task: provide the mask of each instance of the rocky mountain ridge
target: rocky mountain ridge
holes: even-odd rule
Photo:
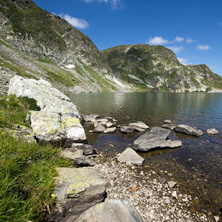
[[[84,92],[125,91],[165,91],[169,92],[202,91],[217,91],[222,88],[222,77],[215,74],[205,65],[197,65],[183,66],[177,59],[175,54],[170,50],[162,46],[150,46],[145,44],[117,46],[100,52],[91,40],[81,32],[70,25],[67,21],[40,8],[31,0],[0,0],[0,63],[2,80],[0,82],[2,95],[7,91],[7,84],[10,78],[15,75],[38,79],[42,78],[50,82],[55,87],[63,91]]]
[[[132,85],[136,85],[144,91],[170,91],[174,92],[211,91],[214,89],[222,89],[222,78],[213,72],[205,65],[189,65],[185,66],[180,63],[173,51],[162,46],[152,46],[145,44],[140,44],[136,45],[123,45],[104,50],[102,53],[107,60],[112,70],[122,81],[130,83]]]

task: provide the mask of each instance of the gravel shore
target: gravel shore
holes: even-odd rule
[[[202,212],[194,212],[192,209],[192,197],[189,195],[180,193],[179,191],[177,182],[168,180],[165,177],[156,179],[155,175],[156,171],[146,172],[142,171],[141,167],[133,165],[119,163],[115,157],[108,156],[105,154],[100,153],[96,159],[97,165],[94,167],[99,174],[101,178],[105,180],[107,184],[107,199],[122,199],[126,200],[136,208],[143,218],[145,222],[160,222],[164,221],[181,222],[210,221],[208,222],[218,221],[215,219]],[[169,175],[167,171],[163,172]]]

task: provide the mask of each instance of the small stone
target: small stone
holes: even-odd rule
[[[170,181],[168,182],[167,183],[169,187],[170,188],[176,187],[175,186],[177,183],[178,182]]]
[[[116,127],[113,127],[105,129],[104,133],[114,133],[116,131]]]
[[[99,122],[95,128],[94,131],[94,133],[103,133],[105,130],[105,128],[101,122]]]
[[[106,127],[108,127],[108,128],[114,125],[112,124],[114,123],[108,122],[106,123]]]
[[[177,191],[173,191],[172,193],[172,197],[177,198]]]
[[[207,130],[207,134],[213,135],[217,135],[219,133],[216,129],[212,128]]]
[[[171,120],[167,119],[168,120],[164,120],[164,124],[171,124],[173,122]]]
[[[219,222],[220,218],[218,216],[214,216],[214,220],[217,222]]]

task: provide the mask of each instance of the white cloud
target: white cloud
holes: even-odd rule
[[[174,51],[174,53],[178,53],[184,49],[184,47],[182,46],[171,46],[167,48],[172,49],[170,50]]]
[[[86,20],[73,17],[68,14],[67,14],[62,13],[58,15],[63,18],[67,21],[73,26],[77,28],[84,29],[88,27],[89,25],[89,24]]]
[[[178,58],[179,62],[184,65],[187,65],[187,59],[183,58]]]
[[[199,50],[203,51],[204,50],[208,50],[212,48],[208,45],[203,45],[199,44],[196,48]]]
[[[192,39],[191,37],[187,37],[186,42],[189,43],[193,43],[197,41],[197,40]]]
[[[180,43],[184,41],[184,38],[177,36],[176,36],[175,40],[172,42],[176,42]]]
[[[168,40],[162,38],[162,37],[157,36],[153,38],[151,37],[147,42],[147,44],[154,45],[164,45],[168,43]]]
[[[96,1],[99,2],[111,3],[110,4],[113,8],[117,8],[121,3],[121,0],[83,0],[83,1],[88,3]]]

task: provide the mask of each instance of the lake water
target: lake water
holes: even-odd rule
[[[169,119],[176,124],[185,124],[194,126],[204,131],[204,135],[200,138],[171,133],[170,139],[181,139],[183,144],[182,148],[171,150],[158,150],[145,153],[139,153],[146,159],[142,170],[155,170],[158,177],[168,177],[177,181],[182,192],[191,194],[194,198],[194,205],[198,210],[209,211],[217,216],[222,210],[222,138],[220,137],[222,132],[222,94],[192,93],[93,93],[91,94],[69,94],[69,96],[81,114],[98,114],[102,117],[110,116],[118,120],[117,124],[124,124],[136,121],[142,121],[149,126],[162,126],[164,119]],[[133,141],[141,135],[141,133],[136,133],[129,135],[123,135],[118,132],[109,135],[89,133],[88,131],[93,128],[91,124],[84,124],[86,131],[88,142],[100,150],[115,156],[116,152],[121,152],[132,145]],[[214,136],[210,136],[205,133],[208,128],[216,128],[221,134]],[[165,171],[171,174],[170,177]]]

